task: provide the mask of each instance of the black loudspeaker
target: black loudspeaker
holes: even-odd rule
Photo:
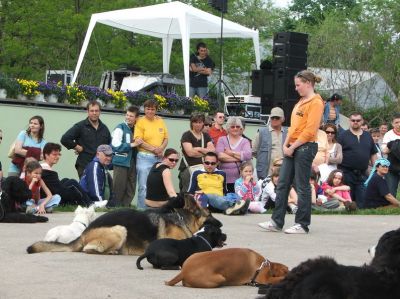
[[[273,58],[273,67],[278,69],[283,68],[289,68],[302,70],[307,69],[307,59],[303,57],[283,56],[277,56]]]
[[[273,97],[276,102],[284,101],[290,99],[297,99],[299,96],[296,90],[295,91],[294,77],[299,70],[286,69],[282,68],[283,69],[276,69],[274,73],[274,97]]]
[[[303,44],[284,43],[286,44],[274,44],[273,49],[273,55],[276,56],[284,56],[303,57],[306,61],[307,57],[307,50],[308,46]]]
[[[251,78],[252,80],[252,95],[257,96],[263,98],[263,96],[271,96],[272,98],[273,93],[274,81],[273,83],[274,78],[274,74],[272,70],[270,69],[264,69],[260,70],[254,70],[253,69]]]
[[[274,34],[274,38],[273,40],[274,44],[283,43],[291,43],[308,45],[308,34],[293,32],[280,32]]]

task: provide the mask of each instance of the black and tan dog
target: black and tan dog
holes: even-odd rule
[[[109,212],[99,217],[90,224],[80,237],[68,244],[63,244],[55,242],[37,242],[27,248],[27,253],[52,252],[78,252],[82,251],[88,253],[109,254],[139,255],[143,254],[149,243],[157,239],[163,238],[184,239],[190,237],[203,226],[206,221],[218,226],[223,226],[220,222],[212,216],[209,211],[198,206],[192,195],[187,194],[181,199],[183,207],[171,212],[168,207],[156,210],[137,211],[130,209],[121,209]]]
[[[5,179],[2,185],[2,190],[0,193],[0,222],[15,223],[26,223],[47,222],[49,218],[42,216],[30,215],[25,213],[19,207],[32,197],[32,194],[28,187],[24,181],[17,177],[9,177]]]
[[[219,227],[206,223],[203,228],[190,238],[179,240],[168,238],[156,240],[150,243],[144,254],[139,257],[136,262],[137,268],[143,270],[142,266],[140,264],[141,260],[147,257],[147,261],[152,264],[154,268],[166,270],[175,270],[180,268],[185,260],[191,255],[197,252],[210,251],[216,247],[222,247],[227,237],[221,230]]]
[[[182,281],[183,286],[195,288],[216,288],[222,286],[239,286],[247,284],[274,284],[280,282],[288,272],[288,268],[283,264],[271,262],[253,250],[244,248],[231,248],[220,250],[196,253],[192,255],[184,262],[181,272],[170,281],[165,282],[166,285],[172,286]]]
[[[361,267],[340,265],[334,259],[327,257],[323,257],[307,260],[291,270],[286,277],[281,283],[262,289],[262,292],[267,294],[263,298],[275,299],[286,298],[306,299],[315,298],[331,298],[374,299],[396,299],[400,298],[400,229],[384,233],[376,246],[375,255],[370,264]]]

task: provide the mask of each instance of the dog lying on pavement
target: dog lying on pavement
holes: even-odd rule
[[[382,235],[375,249],[375,255],[369,265],[365,265],[361,267],[340,265],[334,259],[327,257],[314,258],[301,263],[290,271],[284,280],[278,284],[260,289],[258,293],[266,293],[265,297],[270,299],[285,298],[307,299],[312,298],[333,298],[372,299],[396,299],[400,298],[400,229],[396,230],[390,231]]]
[[[164,283],[167,285],[172,286],[182,281],[183,286],[197,288],[214,288],[222,286],[239,286],[249,284],[274,284],[280,282],[288,272],[288,268],[284,264],[270,262],[258,253],[250,249],[242,248],[230,248],[221,250],[202,252],[191,255],[183,264],[181,272],[171,280]]]
[[[93,205],[87,208],[78,206],[74,212],[75,216],[71,224],[67,225],[63,225],[57,226],[49,230],[45,236],[44,241],[49,242],[58,242],[66,244],[78,238],[82,233],[95,218],[96,216],[95,210]]]
[[[188,257],[197,252],[209,251],[216,247],[222,247],[227,238],[226,234],[222,233],[221,229],[214,225],[205,223],[205,226],[199,231],[195,233],[193,237],[181,240],[177,240],[169,238],[159,239],[152,242],[147,248],[144,254],[138,257],[136,263],[137,269],[144,270],[140,264],[141,260],[147,257],[147,261],[152,264],[154,268],[159,268],[165,270],[174,270],[179,269]]]

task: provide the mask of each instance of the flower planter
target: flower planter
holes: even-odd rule
[[[87,107],[87,104],[90,102],[86,100],[84,101],[83,101],[79,104],[83,107]]]
[[[105,106],[108,108],[115,108],[115,104],[111,102],[108,102],[108,104],[107,102]]]
[[[28,99],[28,97],[26,95],[20,94],[17,96],[17,99],[23,101],[27,101]]]
[[[0,98],[7,98],[7,93],[6,89],[0,89]]]
[[[33,99],[35,100],[33,101],[44,102],[45,102],[45,98],[43,94],[40,93],[40,94],[35,95]]]
[[[58,102],[58,98],[57,95],[52,94],[47,97],[47,101],[50,103],[56,103]]]

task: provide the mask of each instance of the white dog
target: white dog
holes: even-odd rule
[[[79,237],[89,224],[94,220],[96,215],[95,210],[93,205],[88,208],[83,208],[80,206],[77,207],[75,211],[75,216],[72,223],[68,225],[63,225],[55,227],[49,230],[45,236],[44,241],[51,242],[58,242],[67,244],[72,241]]]

